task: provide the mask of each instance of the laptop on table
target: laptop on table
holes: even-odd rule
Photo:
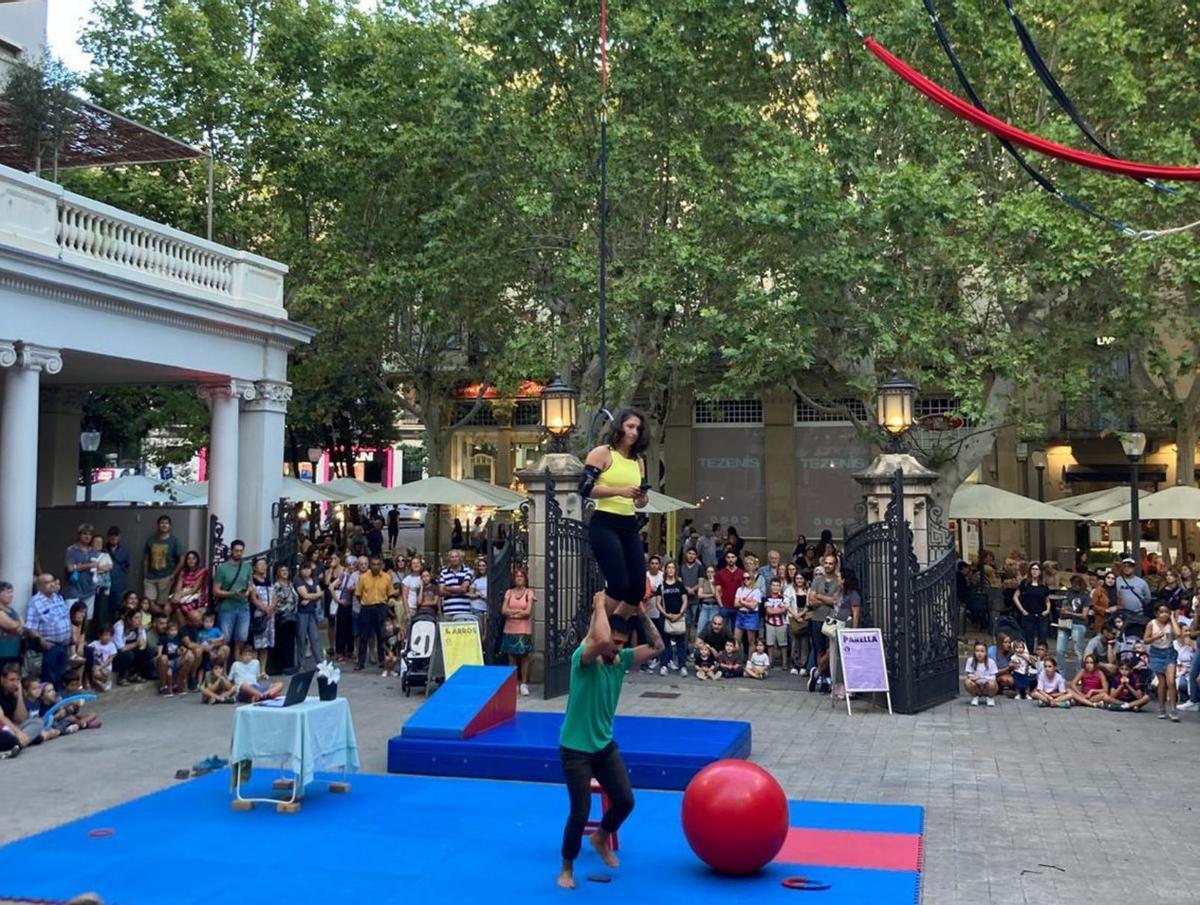
[[[273,707],[288,707],[304,702],[317,670],[309,670],[292,676],[285,696],[258,702],[256,706]]]

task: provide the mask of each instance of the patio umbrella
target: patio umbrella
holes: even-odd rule
[[[526,497],[505,487],[474,479],[462,478],[460,482],[476,489],[481,493],[494,497],[497,501],[494,505],[505,510],[518,507],[525,501]]]
[[[348,504],[361,506],[406,504],[413,505],[459,505],[497,507],[503,504],[497,492],[503,489],[481,482],[458,481],[441,476],[434,476],[417,481],[382,489],[346,500]]]
[[[1142,520],[1176,520],[1189,521],[1200,520],[1200,488],[1187,485],[1176,485],[1144,497],[1140,500],[1139,515]],[[1129,521],[1131,517],[1131,506],[1128,500],[1129,492],[1126,488],[1126,503],[1091,516],[1092,520],[1102,522]]]
[[[185,489],[187,485],[168,485],[140,474],[130,474],[92,485],[92,502],[147,504],[168,504],[195,505],[190,495]],[[82,501],[84,496],[84,487],[77,490],[77,499]]]
[[[315,502],[324,503],[335,502],[340,499],[324,491],[320,485],[314,485],[291,476],[282,476],[279,496],[293,502]],[[206,505],[208,497],[208,481],[180,485],[176,488],[182,505]]]
[[[1129,502],[1130,498],[1130,489],[1126,486],[1118,486],[1075,496],[1062,498],[1058,500],[1050,501],[1050,505],[1060,507],[1076,513],[1085,518],[1089,518],[1097,513],[1102,512]],[[1139,497],[1145,497],[1150,495],[1150,491],[1139,489]]]
[[[648,504],[640,511],[646,514],[666,514],[682,510],[688,510],[697,508],[696,504],[687,502],[653,490],[648,490]]]
[[[981,484],[964,484],[955,491],[949,507],[949,517],[959,519],[996,519],[1078,521],[1081,517],[1076,513],[989,485]]]
[[[326,493],[331,495],[339,501],[346,501],[354,497],[362,496],[382,489],[382,484],[374,484],[348,477],[343,477],[317,485]]]

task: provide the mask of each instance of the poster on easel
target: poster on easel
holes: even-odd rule
[[[449,679],[461,665],[483,665],[481,637],[478,622],[472,619],[462,621],[442,622],[438,624],[442,667],[444,679]]]
[[[890,697],[890,689],[881,629],[875,628],[844,628],[839,630],[837,638],[839,661],[846,693],[847,712],[851,713],[851,694],[880,692],[886,695],[889,715],[893,712]]]

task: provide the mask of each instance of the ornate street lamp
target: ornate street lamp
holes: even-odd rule
[[[311,483],[317,484],[317,467],[324,453],[323,448],[314,446],[307,449],[307,458],[311,465]]]
[[[1131,522],[1130,526],[1131,542],[1131,557],[1134,561],[1135,573],[1141,575],[1140,531],[1139,463],[1146,446],[1146,436],[1143,432],[1123,432],[1118,435],[1124,452],[1130,462],[1131,508]]]
[[[900,437],[913,426],[913,403],[917,389],[914,385],[902,379],[893,371],[891,377],[877,387],[876,402],[876,415],[878,424],[889,434],[888,450],[896,453],[901,450]]]
[[[101,433],[92,426],[85,426],[79,436],[80,447],[84,454],[84,464],[85,502],[89,504],[92,500],[92,454],[98,450],[101,440]]]
[[[566,438],[576,427],[578,392],[565,383],[558,375],[542,389],[540,396],[542,426],[552,437],[551,452],[566,452]]]
[[[1037,498],[1039,502],[1044,502],[1044,473],[1047,466],[1047,458],[1044,450],[1038,449],[1031,452],[1030,461],[1037,473]],[[1039,560],[1044,562],[1046,558],[1046,526],[1044,520],[1039,520]]]

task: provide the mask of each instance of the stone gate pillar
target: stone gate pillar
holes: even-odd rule
[[[583,463],[571,453],[547,453],[533,468],[520,470],[515,473],[525,487],[529,499],[528,516],[528,560],[527,564],[529,584],[535,591],[536,597],[533,620],[533,637],[534,651],[530,667],[531,681],[538,683],[543,682],[546,635],[545,614],[546,580],[546,551],[547,475],[552,476],[555,486],[555,499],[564,517],[582,521],[582,500],[577,491],[579,477],[583,469]]]
[[[927,566],[930,561],[930,520],[931,490],[938,477],[938,473],[927,468],[908,453],[882,453],[865,469],[852,475],[863,488],[867,523],[881,521],[892,498],[892,482],[896,471],[900,470],[903,476],[904,518],[911,527],[913,550],[921,567]]]

